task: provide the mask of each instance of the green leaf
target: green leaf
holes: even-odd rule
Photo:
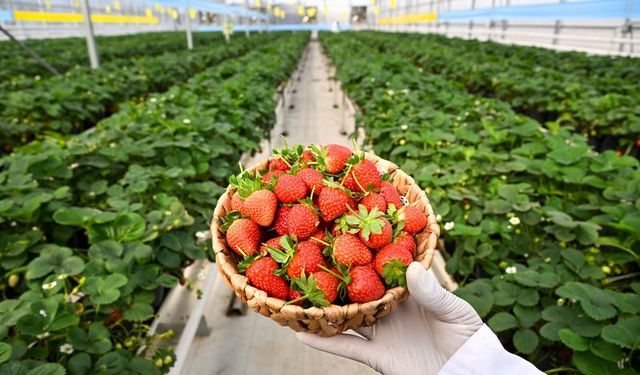
[[[588,343],[586,340],[569,329],[563,328],[557,333],[561,341],[570,348],[577,351],[586,351],[589,347]]]
[[[616,310],[613,304],[615,302],[615,298],[605,292],[601,289],[587,284],[576,282],[567,282],[566,284],[556,289],[556,293],[561,296],[566,298],[579,300],[582,308],[592,319],[601,320],[608,319],[616,315]]]
[[[503,312],[499,312],[490,318],[487,323],[491,328],[494,332],[500,332],[517,327],[518,323],[515,317],[509,313]]]
[[[53,332],[57,331],[73,326],[77,325],[79,322],[79,317],[75,315],[67,313],[63,313],[56,316],[52,323],[49,326],[49,331]]]
[[[574,222],[572,218],[568,214],[558,211],[548,211],[547,214],[552,221],[553,222],[558,225],[563,227],[570,228],[574,228],[579,224],[575,222]]]
[[[485,316],[490,312],[494,302],[491,286],[487,280],[477,280],[456,290],[454,293],[471,304],[481,317]]]
[[[41,248],[40,256],[32,261],[28,266],[26,276],[27,279],[34,279],[39,278],[53,272],[59,275],[64,274],[69,276],[78,274],[84,270],[85,263],[81,258],[74,256],[72,250],[68,248],[49,244]]]
[[[590,347],[591,351],[595,354],[602,358],[616,363],[623,359],[624,355],[621,349],[617,345],[609,343],[601,339],[591,340]]]
[[[98,359],[94,367],[98,374],[103,375],[116,375],[124,373],[125,368],[126,364],[126,359],[122,356],[116,352],[111,352],[103,356]]]
[[[566,327],[566,323],[556,321],[552,321],[547,323],[542,326],[539,332],[543,337],[549,340],[553,341],[557,341],[560,339],[558,334],[559,330]]]
[[[65,375],[66,373],[65,369],[60,364],[54,363],[47,363],[45,364],[39,365],[27,372],[27,375]]]
[[[526,307],[519,305],[514,305],[513,311],[515,315],[518,320],[520,326],[524,328],[529,328],[531,327],[540,320],[540,311],[538,307]]]
[[[44,332],[47,322],[43,316],[34,314],[29,314],[21,317],[17,322],[16,327],[18,331],[25,335],[35,336]]]
[[[113,221],[101,224],[94,224],[89,226],[88,234],[91,241],[94,243],[111,239],[120,242],[128,242],[138,240],[144,233],[146,227],[144,219],[138,213],[123,212],[118,214]]]
[[[134,357],[131,361],[129,368],[133,373],[141,375],[158,375],[162,372],[150,361],[139,357]]]
[[[514,345],[518,351],[525,354],[529,354],[533,352],[538,346],[539,342],[539,338],[537,334],[533,330],[529,329],[521,329],[516,331],[513,337],[513,341]]]
[[[602,330],[602,338],[610,343],[618,345],[624,348],[633,349],[637,349],[640,345],[640,335],[637,333],[640,332],[640,316],[636,316],[629,318],[620,320],[614,325],[605,326]]]
[[[579,352],[575,352],[573,356],[573,360],[578,370],[585,375],[610,375],[619,374],[620,372],[616,365],[595,355],[588,351],[583,351]]]
[[[11,361],[13,362],[6,363],[0,366],[0,374],[7,375],[26,375],[28,371],[26,367],[20,362],[15,361]]]
[[[598,231],[601,227],[599,225],[587,222],[582,222],[578,224],[576,232],[576,238],[580,244],[585,245],[590,245],[596,242],[598,238]]]
[[[71,357],[67,365],[69,371],[71,375],[84,375],[89,373],[91,368],[91,360],[90,356],[86,353],[79,353]]]
[[[2,342],[0,342],[0,364],[1,364],[8,361],[11,357],[12,351],[12,346],[9,344]]]
[[[130,321],[136,321],[141,322],[153,317],[154,313],[152,306],[148,304],[134,303],[129,309],[125,310],[123,314],[123,319]]]

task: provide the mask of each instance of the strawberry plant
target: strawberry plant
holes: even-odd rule
[[[458,295],[470,302],[508,348],[528,358],[541,369],[591,374],[640,372],[637,338],[624,333],[640,330],[640,166],[636,159],[609,151],[599,153],[592,150],[586,138],[559,123],[545,127],[533,119],[514,112],[511,104],[469,93],[467,86],[445,74],[431,74],[426,62],[416,65],[415,55],[447,50],[436,46],[414,48],[411,40],[397,41],[398,35],[370,34],[321,34],[323,45],[337,69],[337,76],[358,108],[358,123],[365,127],[367,145],[379,155],[396,161],[424,187],[442,224],[445,252],[449,254],[446,268],[459,282]],[[379,49],[373,49],[365,42],[380,39]],[[440,65],[435,54],[429,64]]]
[[[287,79],[295,67],[308,36],[297,34],[261,39],[264,43],[245,56],[218,64],[161,94],[155,94],[143,101],[126,103],[118,113],[99,123],[90,131],[60,139],[53,136],[31,142],[16,152],[0,159],[0,274],[3,295],[0,306],[0,373],[24,373],[31,369],[49,374],[83,374],[95,371],[107,374],[154,374],[167,372],[176,359],[172,349],[162,344],[173,333],[169,331],[148,336],[149,323],[155,316],[164,289],[174,287],[182,278],[183,269],[195,260],[206,257],[209,249],[201,239],[211,217],[214,203],[242,153],[256,149],[259,140],[275,123],[275,102],[273,98],[278,84]]]

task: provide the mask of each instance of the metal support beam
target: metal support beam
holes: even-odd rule
[[[187,47],[190,51],[191,50],[193,49],[193,39],[191,22],[190,9],[190,3],[191,2],[187,1],[187,7],[185,8],[186,22],[186,27]]]
[[[82,0],[81,3],[83,19],[84,26],[88,52],[90,60],[91,68],[96,69],[99,67],[99,60],[94,34],[89,5],[89,0]]]
[[[0,25],[0,31],[5,34],[8,38],[17,44],[21,48],[25,51],[32,57],[41,65],[50,72],[55,75],[61,74],[51,65],[43,58],[30,48],[20,41],[15,38],[9,31],[5,29]]]

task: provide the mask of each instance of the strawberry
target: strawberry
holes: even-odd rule
[[[328,272],[322,271],[318,271],[306,277],[304,271],[299,278],[292,279],[292,288],[296,289],[295,293],[290,293],[290,304],[300,304],[306,300],[312,305],[318,307],[327,306],[335,301],[338,296],[338,289],[341,283],[340,279],[332,275]],[[297,297],[292,299],[291,297]]]
[[[381,184],[380,174],[377,169],[374,163],[367,159],[363,159],[352,166],[349,172],[345,177],[344,182],[344,186],[355,192],[365,192],[380,188]]]
[[[298,278],[303,272],[310,273],[316,272],[320,270],[319,265],[327,266],[323,257],[322,248],[314,241],[308,240],[299,243],[295,254],[289,263],[287,273],[291,279]]]
[[[323,187],[323,174],[313,169],[308,167],[309,168],[302,169],[297,175],[303,180],[306,185],[308,192],[314,191],[314,195],[319,195]]]
[[[254,192],[247,198],[245,200],[243,204],[243,214],[250,217],[255,222],[259,225],[265,227],[271,225],[275,216],[278,203],[277,199],[274,193],[268,190],[259,190]]]
[[[228,229],[226,233],[226,238],[228,246],[239,255],[248,255],[250,256],[255,255],[261,242],[262,234],[258,225],[251,220],[242,218],[233,222]]]
[[[374,193],[370,193],[363,198],[359,203],[366,207],[369,212],[375,207],[377,207],[378,211],[384,213],[387,211],[387,202],[383,196],[379,194]]]
[[[406,250],[413,256],[414,252],[415,252],[416,246],[414,238],[408,234],[405,233],[397,237],[394,243],[398,244]]]
[[[287,216],[288,226],[288,234],[295,237],[299,240],[304,240],[310,237],[316,230],[319,224],[319,219],[316,213],[306,204],[297,204],[292,207]]]
[[[283,278],[276,275],[272,272],[278,270],[278,265],[271,257],[263,257],[254,261],[249,267],[246,272],[246,275],[251,285],[266,292],[268,296],[285,300],[289,297],[289,287],[287,283]]]
[[[286,171],[290,170],[291,167],[283,159],[279,158],[275,159],[273,159],[269,161],[269,169],[270,171],[277,170]]]
[[[383,223],[382,228],[380,233],[376,233],[372,231],[366,239],[363,232],[365,231],[360,231],[359,234],[360,238],[367,247],[374,249],[379,249],[384,247],[391,243],[393,238],[393,230],[391,224],[386,218],[382,217],[377,220],[381,220]]]
[[[275,249],[280,250],[284,250],[283,246],[280,243],[282,237],[280,236],[281,237],[277,237],[270,239],[261,245],[259,251],[260,254],[268,254],[269,250],[269,247]]]
[[[316,161],[316,159],[312,152],[310,150],[306,150],[302,152],[300,159],[300,164],[306,165],[307,164],[310,162]]]
[[[349,195],[343,190],[336,188],[328,187],[324,187],[321,192],[318,198],[318,207],[322,216],[324,221],[331,221],[348,211],[348,207],[353,205],[353,201]]]
[[[427,217],[424,212],[417,208],[412,206],[404,206],[399,212],[398,218],[400,221],[404,221],[405,224],[403,230],[409,233],[415,233],[419,232],[426,226],[427,222]]]
[[[371,262],[373,258],[371,252],[362,242],[359,238],[351,234],[344,234],[336,236],[333,246],[333,255],[336,262],[349,266],[351,265],[356,266],[365,265]]]
[[[233,212],[234,211],[238,211],[243,214],[244,214],[244,203],[242,199],[238,193],[237,193],[232,196],[231,203]]]
[[[338,295],[338,289],[340,284],[340,280],[334,276],[327,272],[323,271],[319,271],[312,274],[315,278],[319,288],[324,292],[325,298],[329,303],[333,303],[337,299]]]
[[[354,267],[349,273],[350,282],[347,285],[347,291],[350,301],[357,303],[364,303],[380,299],[385,293],[385,288],[376,273],[367,265]]]
[[[398,285],[404,287],[406,286],[406,270],[408,266],[413,260],[412,254],[407,251],[402,245],[396,244],[389,244],[383,248],[377,253],[374,261],[375,265],[375,269],[378,274],[383,277],[387,285],[393,287]]]
[[[290,289],[288,298],[289,304],[302,305],[303,299],[303,293],[293,289]]]
[[[287,234],[289,230],[288,227],[288,215],[292,207],[290,206],[283,206],[278,209],[274,221],[274,226],[277,233],[281,236]]]
[[[293,175],[280,175],[275,187],[275,193],[279,201],[283,203],[295,203],[300,199],[304,199],[307,194],[307,188],[305,182],[300,177]]]
[[[396,209],[400,209],[403,205],[400,195],[396,189],[394,185],[386,181],[382,181],[380,187],[380,193],[385,199],[388,205],[392,204],[395,205]]]
[[[325,171],[330,174],[337,174],[344,168],[348,160],[354,153],[348,148],[340,145],[330,144],[321,150],[316,147],[312,149],[314,152],[316,158]]]
[[[263,186],[266,186],[272,183],[274,179],[277,181],[277,179],[280,175],[284,174],[284,171],[278,169],[267,172],[262,178],[262,182]]]

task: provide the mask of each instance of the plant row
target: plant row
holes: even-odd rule
[[[469,94],[463,85],[426,72],[398,47],[391,54],[377,51],[352,34],[321,34],[323,45],[337,69],[337,76],[359,109],[358,122],[365,125],[368,145],[380,156],[396,162],[424,188],[438,215],[447,252],[451,254],[445,268],[461,283],[457,294],[471,303],[509,349],[524,355],[540,368],[571,371],[576,368],[585,374],[636,373],[640,368],[634,353],[640,345],[639,337],[625,333],[640,331],[640,257],[640,168],[636,159],[611,152],[595,153],[585,138],[562,126],[546,129],[532,119],[515,112],[503,102]],[[410,50],[414,46],[409,42],[402,45]]]
[[[160,347],[160,341],[171,335],[170,331],[148,336],[149,320],[154,317],[157,291],[191,281],[182,279],[183,268],[195,260],[205,258],[210,248],[201,241],[211,218],[217,196],[223,191],[228,177],[237,170],[236,163],[242,153],[256,148],[260,139],[275,122],[275,94],[277,86],[288,77],[295,66],[308,35],[284,35],[261,40],[262,45],[241,58],[227,60],[160,94],[154,94],[144,102],[128,102],[119,113],[101,122],[93,129],[61,141],[54,137],[32,142],[18,152],[0,159],[0,271],[3,293],[0,311],[0,373],[24,373],[28,370],[49,374],[154,374],[168,371],[175,359],[172,349]]]
[[[158,33],[148,33],[120,36],[96,36],[96,42],[99,56],[101,63],[113,62],[118,60],[122,63],[127,60],[141,55],[152,56],[186,49],[186,38],[183,32],[160,32]],[[39,79],[48,77],[52,74],[12,41],[2,41],[0,45],[0,82],[0,89],[5,90],[36,83]],[[65,72],[76,66],[90,66],[85,38],[61,38],[59,39],[27,40],[23,43],[36,52],[61,73]],[[212,33],[200,33],[195,36],[195,46],[206,44],[219,43],[224,42],[221,37]],[[33,80],[36,75],[40,76],[37,80]]]
[[[8,93],[4,101],[5,106],[0,113],[0,140],[5,152],[9,152],[17,145],[23,144],[38,136],[54,133],[62,135],[81,131],[91,127],[98,121],[118,111],[120,103],[149,93],[163,91],[201,71],[224,60],[242,55],[254,47],[271,40],[272,36],[267,33],[247,38],[239,39],[230,44],[224,44],[188,51],[169,53],[154,57],[143,57],[131,60],[125,65],[119,63],[105,64],[98,70],[82,67],[75,68],[63,76],[50,78],[42,85],[28,89]]]
[[[497,98],[507,103],[519,112],[530,116],[550,126],[565,125],[573,127],[585,135],[599,137],[610,135],[624,136],[619,142],[630,151],[640,136],[640,92],[637,88],[636,80],[607,75],[600,76],[552,69],[537,63],[545,58],[527,59],[516,53],[509,57],[499,53],[487,53],[495,44],[487,46],[483,42],[449,39],[444,43],[441,38],[422,34],[402,35],[378,33],[358,33],[356,38],[387,53],[399,53],[410,58],[426,72],[438,74],[449,80],[460,82],[470,92],[481,96]],[[555,59],[558,53],[549,51],[546,59]],[[529,47],[509,46],[516,51]]]

